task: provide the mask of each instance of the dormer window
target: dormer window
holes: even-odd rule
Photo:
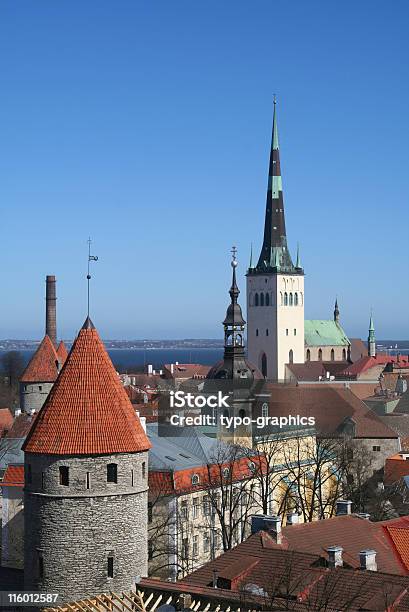
[[[223,469],[222,474],[225,479],[229,478],[230,474],[230,468],[227,467]]]
[[[200,481],[200,479],[199,475],[195,474],[193,474],[191,478],[191,482],[193,486],[195,486],[199,485]]]
[[[117,464],[113,463],[111,463],[107,465],[107,482],[113,483],[117,483]]]

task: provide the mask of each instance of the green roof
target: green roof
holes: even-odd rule
[[[332,320],[305,320],[305,330],[304,334],[305,338],[305,345],[313,347],[328,346],[344,346],[350,344],[350,342],[340,324]]]

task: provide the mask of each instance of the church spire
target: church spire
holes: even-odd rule
[[[369,324],[368,337],[368,355],[374,357],[376,356],[376,345],[375,332],[372,309],[371,311]]]
[[[337,297],[335,301],[334,314],[334,320],[335,322],[339,322],[339,318],[340,314],[338,304]]]
[[[281,171],[280,166],[279,143],[278,135],[276,101],[274,96],[273,124],[269,168],[269,172],[266,205],[264,236],[262,248],[256,269],[257,271],[262,272],[270,271],[295,273],[295,269],[287,245]]]

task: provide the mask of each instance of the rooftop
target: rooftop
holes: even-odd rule
[[[305,346],[310,347],[335,346],[345,346],[350,344],[350,342],[344,331],[339,323],[333,320],[305,320],[304,330]]]
[[[59,357],[50,338],[46,334],[27,366],[22,375],[20,380],[22,383],[43,382],[54,382],[58,376],[59,364]]]

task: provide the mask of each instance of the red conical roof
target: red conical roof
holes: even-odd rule
[[[42,341],[27,366],[20,379],[21,383],[42,382],[53,382],[56,380],[58,373],[58,356],[53,344],[48,335],[45,335]]]
[[[66,347],[63,341],[61,340],[56,351],[61,365],[64,365],[65,361],[68,356],[68,352]]]
[[[61,455],[96,455],[139,452],[148,450],[151,445],[146,435],[98,334],[88,317],[74,343],[63,368],[46,401],[33,424],[23,447],[24,452]]]

